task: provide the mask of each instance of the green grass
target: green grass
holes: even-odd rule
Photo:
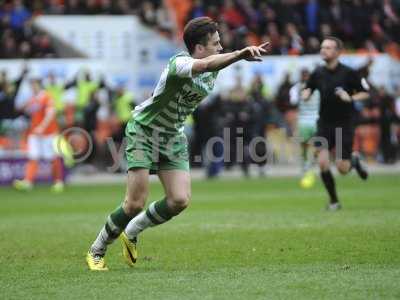
[[[139,248],[140,260],[135,268],[131,269],[123,263],[119,243],[111,246],[106,258],[110,271],[101,273],[88,272],[83,257],[109,212],[119,204],[124,194],[123,185],[70,186],[64,194],[52,195],[47,187],[40,187],[27,194],[15,192],[8,188],[0,188],[0,299],[231,299],[400,299],[400,175],[386,176],[373,176],[366,185],[354,177],[340,178],[337,183],[345,209],[336,213],[323,211],[326,195],[320,184],[310,190],[299,190],[296,179],[233,180],[193,182],[193,202],[187,211],[169,223],[142,233]],[[157,182],[151,185],[151,200],[162,198],[162,188]]]

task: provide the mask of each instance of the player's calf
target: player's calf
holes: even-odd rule
[[[123,207],[126,214],[133,217],[140,213],[143,209],[147,198],[149,193],[148,180],[148,170],[144,169],[136,169],[128,171],[127,185],[126,192],[123,204]]]
[[[329,151],[324,149],[318,152],[318,164],[321,171],[322,172],[326,172],[330,170],[330,164]]]

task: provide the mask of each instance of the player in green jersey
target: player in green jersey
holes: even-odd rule
[[[189,167],[187,143],[183,132],[184,122],[197,106],[213,89],[218,71],[242,59],[250,61],[262,61],[261,57],[268,52],[269,43],[265,43],[259,46],[251,46],[229,53],[221,54],[222,48],[216,23],[207,17],[201,17],[192,20],[185,26],[183,38],[188,51],[180,53],[171,58],[160,79],[151,97],[135,108],[132,120],[127,124],[126,133],[128,140],[126,151],[128,166],[127,186],[125,198],[121,206],[109,215],[105,224],[88,251],[86,258],[90,270],[107,270],[104,260],[107,246],[120,236],[123,248],[123,253],[126,261],[129,265],[133,266],[137,258],[136,243],[138,234],[148,227],[152,227],[166,222],[183,211],[188,206],[191,195],[191,183]],[[151,203],[147,209],[143,211],[149,191],[149,177],[150,173],[156,173],[159,177],[165,192],[165,197],[158,201]]]
[[[299,185],[304,188],[311,188],[314,184],[316,180],[314,171],[312,169],[314,162],[314,150],[310,149],[311,139],[315,136],[317,129],[317,122],[319,114],[320,95],[319,91],[315,91],[307,100],[301,100],[301,93],[310,75],[309,71],[306,69],[302,69],[301,72],[300,81],[293,86],[290,90],[290,101],[292,105],[298,105],[298,116],[297,127],[299,136],[301,140],[302,174],[302,178]]]

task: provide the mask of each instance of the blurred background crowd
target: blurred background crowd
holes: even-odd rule
[[[344,40],[347,50],[362,53],[390,52],[394,55],[399,55],[400,27],[400,0],[276,0],[262,1],[240,0],[198,0],[190,1],[168,0],[84,0],[35,0],[31,1],[15,0],[2,0],[0,4],[0,28],[3,33],[1,38],[0,57],[4,58],[29,57],[53,57],[57,55],[52,47],[50,38],[44,33],[37,32],[32,25],[32,18],[39,15],[91,15],[102,14],[121,15],[134,14],[139,16],[143,23],[156,29],[170,37],[179,39],[185,22],[192,18],[206,15],[218,21],[224,47],[228,51],[241,48],[249,44],[257,44],[264,40],[271,41],[273,54],[293,55],[318,53],[320,40],[325,36],[334,35]]]
[[[169,38],[179,40],[184,23],[191,18],[206,15],[218,21],[223,45],[227,52],[266,40],[271,41],[273,55],[298,55],[318,53],[321,40],[326,36],[335,35],[344,40],[346,52],[370,55],[369,62],[358,71],[368,79],[368,71],[375,53],[387,53],[399,59],[400,21],[400,0],[328,0],[324,1],[310,0],[272,0],[268,1],[232,0],[209,1],[205,0],[184,1],[172,0],[115,0],[66,0],[30,1],[0,1],[0,58],[55,58],[59,57],[48,34],[35,27],[32,21],[36,16],[46,14],[84,15],[107,14],[133,14],[139,16],[141,21]],[[237,134],[235,128],[243,128],[243,137],[245,146],[253,137],[265,137],[272,148],[275,143],[286,143],[289,138],[296,135],[297,106],[290,104],[289,91],[295,82],[288,73],[280,84],[277,92],[273,94],[261,76],[256,75],[249,88],[244,86],[239,76],[235,79],[236,83],[232,90],[222,94],[215,95],[202,104],[187,123],[187,133],[190,139],[193,166],[200,166],[193,157],[203,154],[204,143],[211,137],[223,135],[222,128],[230,128],[233,135]],[[107,137],[112,137],[117,144],[122,144],[124,127],[130,116],[131,109],[144,100],[125,88],[124,83],[110,86],[103,78],[97,79],[88,70],[82,70],[70,82],[60,82],[60,78],[50,72],[42,80],[43,88],[51,94],[56,104],[58,122],[63,129],[78,126],[85,129],[95,141],[95,151],[84,161],[97,169],[104,170],[111,164],[111,155],[107,146]],[[400,157],[400,84],[395,91],[390,93],[382,87],[372,85],[370,100],[357,106],[357,127],[354,147],[372,162],[395,163]],[[0,148],[5,149],[15,147],[14,125],[8,121],[21,115],[14,103],[22,80],[28,76],[30,70],[23,70],[20,78],[10,79],[6,72],[0,72]],[[208,167],[208,176],[215,176],[223,166],[211,163]],[[254,162],[245,157],[241,164],[244,174],[248,174],[248,165]],[[262,176],[265,164],[274,162],[258,162]],[[24,139],[18,139],[18,147],[24,149]],[[224,151],[223,146],[214,149],[215,153]],[[256,151],[264,154],[268,149],[261,148]],[[86,147],[77,140],[75,147]],[[233,143],[229,149],[234,152],[237,147]]]
[[[265,164],[270,163],[290,163],[291,148],[290,138],[297,135],[297,119],[298,107],[290,103],[289,89],[295,84],[288,73],[275,94],[271,94],[268,87],[261,76],[255,76],[249,88],[244,87],[240,77],[236,78],[236,85],[227,92],[214,95],[201,104],[186,124],[186,132],[190,140],[192,163],[194,167],[204,166],[205,161],[196,161],[195,156],[204,156],[205,146],[208,140],[213,137],[224,137],[224,130],[229,129],[229,144],[215,145],[213,151],[218,157],[225,149],[229,149],[232,161],[224,165],[229,167],[239,162],[246,176],[248,173],[249,165],[253,163],[245,152],[243,161],[236,161],[238,148],[236,144],[242,137],[245,148],[254,137],[266,137],[268,148],[256,149],[258,156],[266,155],[266,151],[277,155],[268,161],[258,162],[261,176],[265,170]],[[121,84],[110,88],[103,79],[94,80],[86,70],[76,76],[71,82],[60,83],[51,72],[43,81],[43,88],[49,92],[55,101],[59,125],[64,129],[77,126],[87,131],[94,142],[94,151],[81,163],[89,164],[99,170],[105,170],[113,164],[108,139],[112,138],[118,150],[123,140],[125,126],[131,116],[131,111],[139,100]],[[356,131],[354,149],[363,154],[370,162],[395,163],[400,156],[400,88],[392,96],[384,88],[372,86],[370,99],[357,106]],[[4,118],[0,127],[0,146],[5,149],[16,147],[14,141],[18,141],[17,148],[26,149],[25,138],[16,138],[15,122],[9,122],[8,118],[14,118],[22,114],[13,108],[13,99],[20,83],[28,71],[25,71],[17,81],[8,80],[4,72],[1,78],[2,98],[0,102],[0,115]],[[223,162],[208,164],[208,176],[216,176],[224,166]],[[85,139],[72,140],[74,148],[79,149],[87,147]],[[285,159],[282,149],[283,145],[288,152]],[[124,171],[123,166],[115,171]],[[365,72],[367,65],[359,71]]]

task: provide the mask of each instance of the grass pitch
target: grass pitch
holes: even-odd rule
[[[139,241],[139,262],[133,270],[123,263],[119,241],[110,247],[106,258],[110,271],[101,273],[88,271],[84,259],[87,249],[103,224],[108,213],[120,203],[125,189],[123,185],[71,186],[61,195],[52,195],[47,187],[39,187],[29,193],[20,193],[7,188],[0,188],[0,299],[312,299],[400,299],[400,175],[374,176],[365,184],[353,176],[339,179],[337,183],[344,207],[342,211],[334,213],[323,211],[327,197],[320,184],[309,190],[300,190],[295,178],[209,181],[194,182],[192,204],[183,214],[167,224],[144,231]],[[162,189],[159,183],[152,183],[150,201],[162,198]]]

